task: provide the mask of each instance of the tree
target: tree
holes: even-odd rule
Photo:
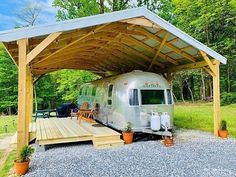
[[[62,21],[60,20],[72,19],[80,17],[83,17],[98,14],[100,13],[99,5],[96,0],[66,0],[68,1],[60,0],[54,0],[53,2],[53,6],[59,8],[58,12],[57,13],[57,20]],[[100,5],[104,5],[103,1],[100,1]],[[104,10],[104,7],[103,8]]]
[[[37,98],[38,108],[41,109],[55,108],[62,100],[61,97],[62,96],[58,94],[57,91],[58,84],[57,84],[55,79],[53,78],[52,74],[45,74],[41,79],[40,78],[36,84],[36,88]]]
[[[160,8],[160,3],[161,5],[160,0],[137,0],[137,6],[141,7],[139,6],[144,6],[148,9],[155,13],[158,13],[158,11]]]
[[[105,0],[99,0],[98,3],[98,4],[100,7],[100,14],[106,13],[105,12]]]
[[[63,71],[58,71],[51,74],[51,75],[56,83],[57,85],[57,95],[60,95],[62,100],[64,101],[71,102],[76,102],[79,92],[79,86],[84,83],[89,82],[91,81],[99,78],[98,76],[92,73],[87,71],[75,70],[61,70]]]
[[[174,13],[175,7],[172,2],[172,0],[160,0],[159,8],[157,14],[161,17],[174,25],[177,23],[175,14]]]
[[[216,0],[218,1],[210,0],[173,0],[173,4],[175,8],[175,16],[177,20],[177,26],[183,30],[223,55],[228,59],[228,65],[221,65],[221,92],[227,92],[236,91],[236,84],[235,80],[236,76],[236,38],[236,11],[235,0]]]
[[[107,0],[107,2],[111,8],[111,11],[117,11],[126,9],[130,7],[130,0]]]
[[[0,43],[0,112],[7,112],[7,114],[11,114],[14,112],[16,112],[17,106],[17,92],[18,94],[17,87],[17,81],[18,79],[17,68],[16,66],[6,51],[3,45],[3,44]]]
[[[16,14],[20,22],[20,24],[18,24],[18,28],[19,27],[33,26],[39,23],[40,19],[40,14],[42,10],[42,8],[41,4],[35,1],[28,1],[25,3],[23,3],[23,5],[20,9]]]

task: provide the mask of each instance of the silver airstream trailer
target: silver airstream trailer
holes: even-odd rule
[[[133,130],[136,132],[141,132],[145,129],[150,128],[150,121],[151,113],[154,112],[160,113],[165,112],[169,114],[170,120],[170,125],[167,129],[172,129],[173,121],[173,102],[172,93],[169,85],[166,79],[162,76],[154,73],[138,71],[131,72],[115,76],[99,80],[94,81],[90,83],[83,84],[80,88],[78,101],[78,105],[81,105],[85,101],[89,103],[92,108],[96,104],[98,112],[95,117],[95,119],[104,124],[114,128],[118,130],[122,130],[127,124],[127,122],[131,122],[133,126]]]

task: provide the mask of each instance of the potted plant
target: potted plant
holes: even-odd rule
[[[221,138],[227,138],[229,134],[227,128],[227,122],[224,120],[222,120],[220,125],[220,129],[219,129],[218,133]]]
[[[33,154],[34,150],[32,147],[28,146],[24,146],[21,151],[19,159],[17,159],[14,161],[15,167],[15,171],[17,175],[23,175],[27,173],[29,168],[29,164],[30,160],[29,157]]]
[[[165,135],[164,140],[163,142],[166,147],[169,147],[174,145],[173,137],[167,136],[166,137]]]
[[[126,128],[125,126],[123,133],[122,131],[123,139],[125,142],[125,144],[131,144],[133,142],[133,138],[134,132],[132,130],[132,126],[131,122],[128,122]]]

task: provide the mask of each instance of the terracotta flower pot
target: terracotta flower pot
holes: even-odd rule
[[[228,130],[219,130],[218,133],[220,137],[225,139],[228,138],[229,132],[228,134]]]
[[[164,141],[164,145],[167,147],[172,146],[174,145],[173,138],[171,137],[165,137],[163,143]]]
[[[16,160],[14,161],[15,167],[15,171],[17,175],[25,175],[28,171],[29,167],[30,159],[25,162],[19,162]]]
[[[125,142],[125,144],[131,144],[133,141],[133,137],[134,133],[132,132],[122,132],[123,138],[123,139]]]

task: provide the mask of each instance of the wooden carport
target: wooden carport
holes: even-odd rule
[[[105,77],[106,73],[123,73],[138,69],[157,73],[161,73],[170,81],[172,80],[174,73],[188,69],[203,68],[213,77],[214,113],[214,135],[217,136],[220,122],[220,98],[219,75],[219,67],[220,63],[226,64],[226,59],[222,56],[206,46],[175,27],[156,15],[144,8],[137,8],[128,10],[64,21],[53,24],[30,27],[0,32],[0,41],[2,41],[13,60],[18,65],[19,73],[18,120],[18,125],[17,150],[19,151],[23,145],[28,144],[29,139],[28,135],[29,123],[32,117],[33,107],[33,80],[38,77],[44,74],[62,69],[74,69],[87,70]]]

